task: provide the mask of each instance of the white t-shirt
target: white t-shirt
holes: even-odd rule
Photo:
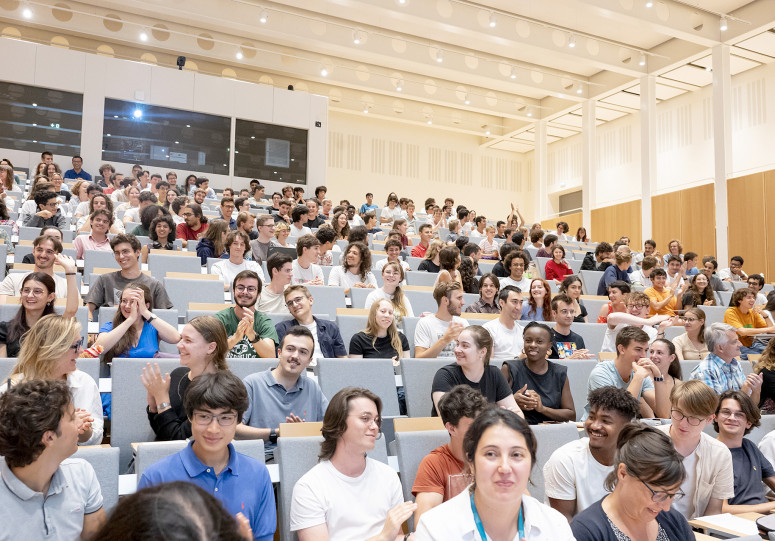
[[[393,295],[388,294],[381,288],[377,288],[368,295],[365,302],[365,309],[370,309],[373,303],[381,299],[386,299],[392,301]],[[414,313],[410,302],[408,298],[404,294],[404,305],[407,312],[404,316],[407,317],[414,317]]]
[[[321,283],[325,284],[323,271],[319,265],[310,263],[309,268],[305,269],[299,264],[298,259],[292,261],[292,274],[293,272],[291,283],[293,285],[304,284],[318,279],[324,281]]]
[[[328,461],[322,461],[301,477],[294,487],[290,513],[290,531],[297,531],[326,523],[329,541],[349,541],[366,539],[381,533],[388,512],[403,501],[401,485],[395,471],[383,463],[367,458],[365,471],[359,477],[350,477],[341,473]]]
[[[508,277],[500,278],[499,281],[501,289],[509,285],[518,287],[522,293],[526,294],[529,293],[529,290],[532,279],[528,278],[523,274],[523,279],[520,281],[516,281]]]
[[[365,224],[364,222],[359,215],[355,214],[352,220],[348,220],[348,224],[350,228],[366,225]]]
[[[508,329],[496,318],[485,323],[483,327],[492,336],[493,342],[493,349],[491,358],[497,361],[502,361],[515,359],[521,355],[523,351],[523,331],[522,326],[515,322],[513,329]]]
[[[75,215],[86,216],[90,215],[89,214],[89,201],[85,201],[79,203],[75,210]]]
[[[613,466],[605,466],[599,463],[592,455],[589,449],[589,438],[583,438],[577,441],[570,442],[555,450],[543,468],[545,493],[546,497],[561,500],[576,500],[576,513],[581,512],[608,494],[604,486],[604,482],[608,474],[613,470]]]
[[[487,234],[483,233],[480,233],[476,228],[472,229],[468,236],[471,238],[485,238]]]
[[[634,285],[638,285],[639,284],[644,287],[648,288],[653,286],[652,282],[650,278],[645,276],[642,270],[636,270],[629,274],[631,283]]]
[[[299,229],[294,224],[290,224],[290,237],[292,238],[296,237],[300,237],[307,234],[311,234],[311,230],[309,227],[303,226]]]
[[[129,221],[137,223],[141,222],[140,221],[140,206],[136,207],[133,207],[127,210],[124,215],[123,218],[124,221]]]
[[[321,349],[319,340],[317,323],[314,320],[313,323],[306,325],[301,325],[308,329],[312,333],[314,340],[314,351],[312,357],[312,361],[311,365],[313,366],[317,359],[322,358],[323,354]]]
[[[211,266],[212,273],[218,275],[223,281],[231,286],[237,274],[245,270],[253,271],[257,273],[263,285],[265,282],[264,273],[261,265],[254,261],[244,260],[242,264],[237,265],[226,259],[222,259]]]
[[[0,295],[16,296],[20,296],[23,279],[31,272],[17,272],[9,273],[0,283]],[[66,279],[54,273],[53,277],[55,284],[55,292],[57,298],[67,298],[67,283]]]
[[[391,226],[396,219],[400,218],[405,217],[404,213],[398,205],[392,210],[386,206],[381,210],[379,222],[380,220],[381,224],[383,219],[389,218],[390,220],[389,224],[385,224]]]
[[[671,507],[686,517],[698,516],[704,513],[704,509],[697,513],[694,507],[693,503],[696,487],[696,466],[698,457],[697,453],[699,446],[689,455],[684,457],[683,464],[686,471],[686,477],[679,488],[684,492],[685,496],[678,500],[673,502]]]
[[[363,280],[360,275],[354,274],[348,270],[347,271],[340,265],[337,266],[333,267],[329,276],[329,281],[327,285],[332,286],[338,286],[345,287],[345,289],[351,289],[355,283],[361,282],[367,285],[373,285],[376,289],[377,285],[376,277],[370,270]]]
[[[630,325],[624,324],[619,324],[613,330],[607,325],[601,349],[601,352],[616,352],[616,337],[619,331]],[[649,335],[649,345],[657,338],[658,332],[655,327],[645,325],[641,328]]]
[[[416,326],[414,339],[415,347],[429,348],[443,336],[451,322],[443,321],[434,314],[420,319]],[[454,358],[454,349],[456,346],[456,341],[450,341],[437,356],[437,358]],[[459,323],[465,327],[470,326],[467,320],[457,316],[453,316],[452,321]]]

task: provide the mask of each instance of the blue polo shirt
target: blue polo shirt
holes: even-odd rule
[[[142,476],[138,484],[138,489],[174,481],[185,481],[193,483],[212,495],[220,501],[229,514],[234,516],[241,511],[249,520],[255,541],[272,541],[276,527],[276,512],[274,494],[269,474],[265,465],[250,457],[236,452],[232,444],[229,444],[230,459],[227,466],[218,476],[198,459],[192,449],[193,439],[186,448],[151,465]]]
[[[70,169],[65,172],[62,179],[75,179],[80,178],[87,181],[92,182],[92,176],[83,169],[79,172],[81,173],[76,173],[74,169]]]

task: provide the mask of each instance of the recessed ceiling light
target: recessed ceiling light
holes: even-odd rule
[[[145,42],[148,40],[148,36],[146,32],[144,31],[142,31],[139,35],[139,39],[144,42]]]
[[[493,28],[497,25],[496,16],[494,12],[491,12],[490,14],[489,21],[489,25],[492,29]]]
[[[576,44],[576,40],[574,35],[571,35],[569,41],[568,46],[571,48],[575,48]]]
[[[645,53],[641,52],[640,56],[639,65],[641,66],[645,66],[646,64],[646,57]]]
[[[260,23],[265,24],[268,20],[269,16],[267,11],[266,10],[262,10],[259,19]]]
[[[235,55],[238,60],[242,60],[244,56],[241,50],[238,50]]]
[[[720,31],[725,31],[728,29],[727,18],[725,17],[721,17],[720,20]]]

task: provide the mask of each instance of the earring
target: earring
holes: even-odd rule
[[[51,307],[52,304],[51,301],[48,301],[46,306],[49,307]]]

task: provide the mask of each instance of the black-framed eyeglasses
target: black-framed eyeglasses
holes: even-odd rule
[[[679,410],[675,409],[671,409],[671,416],[674,421],[680,422],[685,418],[690,426],[698,426],[704,419],[696,417],[686,415]]]
[[[646,482],[641,479],[639,479],[643,484],[652,494],[651,498],[654,503],[661,503],[671,498],[673,502],[680,500],[686,494],[680,489],[675,492],[671,493],[666,491],[656,491],[649,486]]]
[[[84,342],[84,338],[82,336],[78,341],[72,345],[71,345],[69,349],[76,351],[76,352],[82,348]]]

